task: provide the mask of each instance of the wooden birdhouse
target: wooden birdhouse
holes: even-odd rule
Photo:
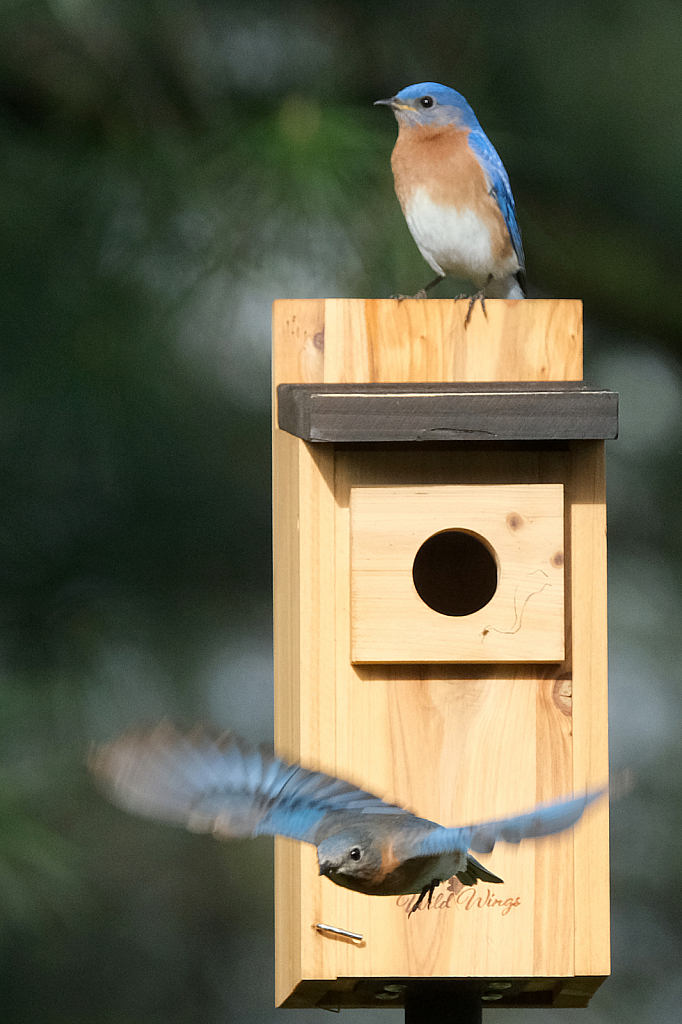
[[[275,744],[281,755],[347,779],[446,827],[505,817],[550,800],[584,792],[607,782],[606,524],[603,439],[616,436],[617,396],[582,384],[582,305],[574,300],[487,301],[465,326],[468,303],[449,300],[312,300],[275,302],[273,326],[275,683]],[[417,979],[476,979],[485,1006],[584,1006],[609,971],[608,805],[601,799],[567,833],[514,846],[499,844],[483,861],[505,884],[465,887],[455,878],[439,886],[430,905],[407,917],[416,897],[371,897],[341,888],[318,876],[314,847],[278,838],[276,849],[276,937],[277,1003],[287,1007],[396,1007]]]

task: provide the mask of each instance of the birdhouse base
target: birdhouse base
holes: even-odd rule
[[[333,1011],[341,1009],[400,1009],[405,1007],[407,992],[413,979],[401,977],[349,979],[343,978],[330,982],[303,980],[281,1005],[284,1008],[308,1008],[315,1007]],[[512,977],[479,979],[480,997],[484,1008],[496,1009],[511,1008],[584,1008],[607,976],[583,978],[544,978],[522,979]],[[458,1000],[458,979],[449,979],[451,1007],[456,1007]],[[470,979],[461,979],[470,991]]]

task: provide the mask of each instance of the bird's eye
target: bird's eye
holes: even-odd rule
[[[359,847],[355,847],[350,850],[349,855],[352,860],[356,861],[360,859],[362,855]]]
[[[434,98],[428,95],[424,95],[419,99],[419,103],[421,107],[426,109],[431,108],[434,104]]]

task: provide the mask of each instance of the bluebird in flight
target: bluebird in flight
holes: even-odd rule
[[[450,88],[436,83],[421,83],[404,89],[392,98],[376,101],[392,108],[400,128],[391,161],[396,192],[410,231],[423,257],[438,275],[418,296],[447,276],[471,280],[478,290],[476,298],[524,299],[522,283],[525,267],[521,237],[515,214],[515,205],[508,177],[498,154],[485,134],[471,107],[461,94]]]
[[[202,728],[184,735],[167,722],[154,728],[124,733],[120,738],[92,750],[88,765],[110,799],[125,810],[224,838],[275,834],[316,845],[319,873],[342,887],[370,895],[421,894],[413,909],[443,881],[455,876],[466,886],[475,885],[479,879],[492,884],[503,883],[468,852],[490,853],[498,840],[513,843],[562,831],[576,823],[587,806],[604,791],[595,791],[578,798],[541,805],[517,817],[450,829],[416,815],[338,778],[288,763],[260,748],[250,747],[233,734],[214,735]]]

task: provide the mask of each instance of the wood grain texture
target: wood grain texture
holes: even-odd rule
[[[607,640],[606,517],[604,455],[603,441],[572,446],[574,493],[571,516],[572,552],[571,584],[573,615],[573,655],[574,787],[579,792],[593,783],[606,783],[608,770],[607,689],[605,682],[608,671]],[[608,974],[610,967],[609,936],[609,868],[608,807],[607,803],[598,814],[589,813],[583,830],[576,835],[575,855],[576,947],[577,974]]]
[[[302,624],[300,603],[302,562],[298,531],[299,505],[302,493],[301,478],[306,468],[299,441],[285,432],[276,430],[273,434],[273,545],[278,562],[287,571],[275,571],[273,579],[273,620],[277,639],[274,652],[275,694],[275,745],[280,752],[290,758],[298,758],[301,748],[301,707],[302,695],[298,682],[304,675],[300,637]],[[299,984],[303,969],[301,957],[301,915],[290,914],[286,908],[301,906],[300,844],[278,839],[275,854],[275,866],[278,896],[275,909],[276,948],[288,951],[278,961],[276,996],[278,1003]],[[321,371],[322,361],[321,341],[324,329],[324,302],[309,302],[299,306],[287,322],[287,348],[296,359],[296,371],[301,381],[317,379]],[[273,383],[273,409],[277,401]]]
[[[275,707],[277,748],[286,755],[333,772],[447,825],[507,815],[606,778],[605,569],[602,444],[574,444],[565,451],[468,445],[347,447],[310,445],[279,430],[273,406],[275,597]],[[368,897],[339,888],[317,874],[314,848],[278,839],[276,863],[277,1002],[289,1005],[381,1006],[375,997],[385,979],[425,977],[516,977],[513,1005],[583,1005],[608,969],[608,886],[607,815],[604,801],[570,834],[513,847],[502,844],[484,861],[505,879],[504,886],[440,887],[431,910],[417,912],[408,921],[406,900]],[[563,484],[565,497],[566,599],[569,648],[560,664],[351,664],[350,503],[354,487],[438,487],[446,485]],[[487,301],[487,320],[477,306],[468,329],[463,328],[468,302],[331,300],[276,302],[273,323],[273,383],[574,380],[582,378],[581,303],[570,301]],[[363,933],[362,945],[315,932],[316,921]]]
[[[325,301],[323,382],[518,381],[582,380],[582,303],[578,300],[534,300],[520,304],[510,300],[486,300],[487,319],[477,304],[468,329],[464,326],[469,304],[468,300],[355,300],[333,299]],[[276,317],[295,321],[302,306],[295,300],[282,300],[275,304]],[[301,382],[300,367],[294,377],[279,378],[276,383]]]

